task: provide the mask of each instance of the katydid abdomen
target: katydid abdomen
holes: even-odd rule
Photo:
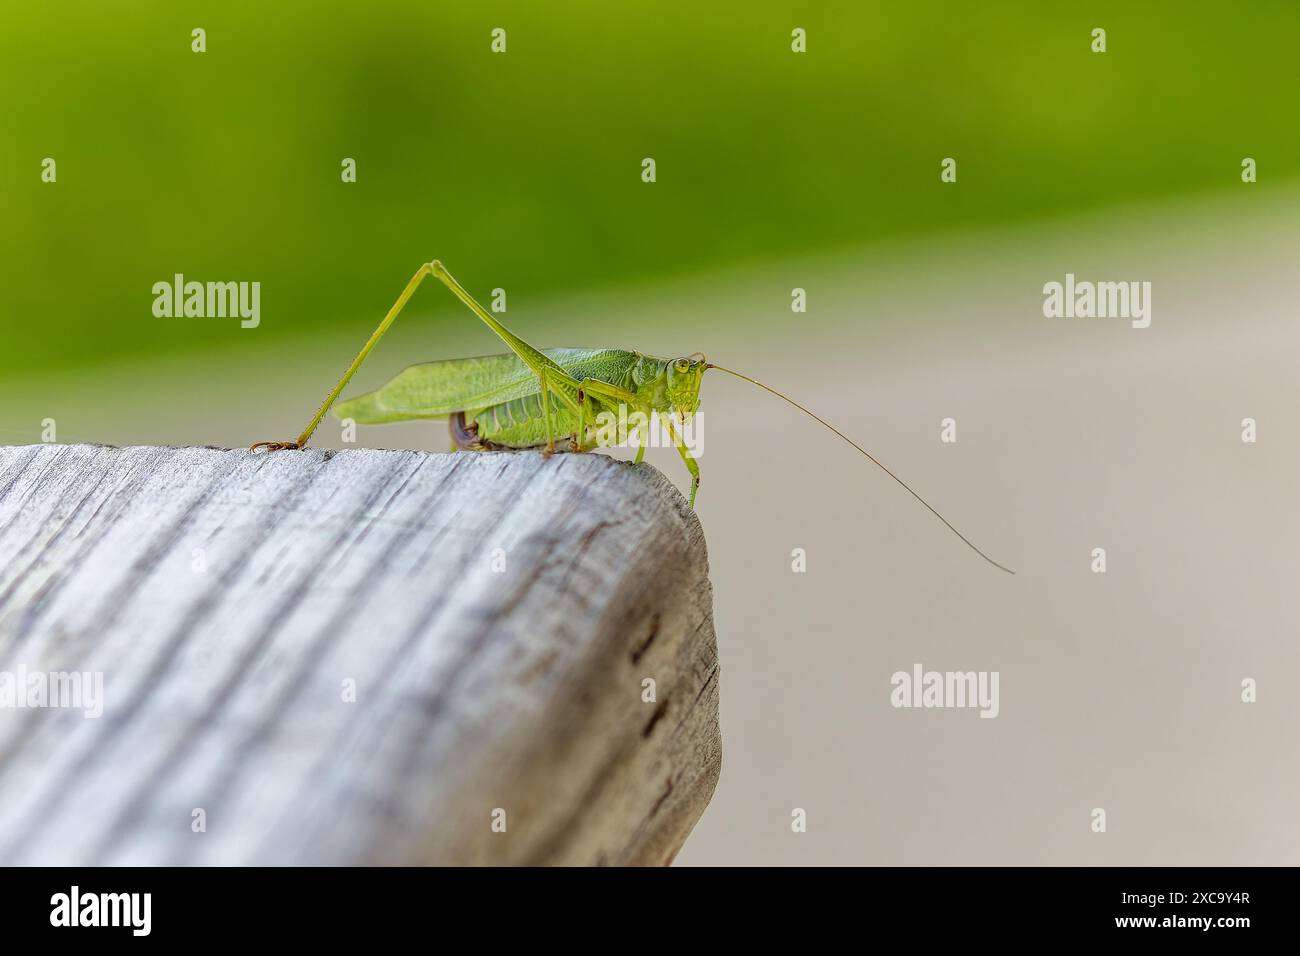
[[[540,393],[477,411],[458,411],[449,418],[452,437],[457,447],[467,450],[526,449],[545,446],[548,438],[547,425],[542,413]],[[566,409],[553,410],[551,416],[551,433],[559,435],[576,435],[578,428],[578,416]],[[589,415],[585,423],[589,436],[596,424],[594,417]]]

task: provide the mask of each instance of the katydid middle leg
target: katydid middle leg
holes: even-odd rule
[[[578,401],[578,418],[577,431],[573,438],[573,445],[576,452],[581,453],[585,451],[586,415],[588,402],[585,389],[580,385],[577,397]]]
[[[586,397],[591,394],[610,404],[616,401],[626,406],[634,406],[637,400],[635,395],[623,389],[599,379],[588,378],[581,381],[578,388],[579,406],[579,434],[575,449],[580,452],[584,451],[585,435],[585,417]]]

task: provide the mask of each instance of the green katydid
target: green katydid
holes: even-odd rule
[[[602,444],[609,431],[595,428],[600,412],[633,411],[648,419],[656,412],[692,477],[690,505],[693,509],[700,481],[700,471],[673,419],[684,425],[697,410],[703,371],[716,368],[768,391],[826,427],[882,469],[982,558],[1005,572],[1015,573],[989,557],[905,482],[853,440],[793,399],[753,378],[705,360],[702,354],[667,360],[629,350],[561,348],[539,350],[514,334],[475,300],[437,259],[421,266],[296,440],[256,442],[250,449],[297,449],[304,446],[332,406],[336,416],[367,424],[412,420],[448,420],[456,447],[476,451],[541,448],[548,454],[556,451],[556,436],[567,437],[574,452]],[[422,282],[430,274],[438,278],[512,350],[509,354],[431,362],[409,366],[378,390],[335,405],[339,395]],[[636,462],[642,461],[646,446],[646,429],[642,427]]]

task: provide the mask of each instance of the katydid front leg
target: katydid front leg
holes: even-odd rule
[[[693,509],[701,478],[698,463],[688,449],[670,417],[662,418],[676,447],[692,479],[689,501],[689,507]],[[626,404],[630,407],[635,407],[636,397],[627,391],[599,380],[587,379],[582,382],[583,389],[606,398],[615,399]],[[647,442],[651,409],[636,409],[646,415],[647,422],[642,435],[636,461],[639,465],[643,459]]]
[[[679,434],[670,417],[665,417],[663,420],[678,451],[692,477],[692,483],[689,501],[689,507],[693,509],[701,478],[697,461],[692,455]]]

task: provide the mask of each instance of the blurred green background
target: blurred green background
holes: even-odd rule
[[[0,173],[4,186],[5,339],[0,375],[71,368],[160,352],[191,356],[200,369],[210,348],[246,335],[310,345],[318,330],[345,328],[363,337],[420,262],[440,256],[475,293],[506,287],[514,313],[552,293],[604,288],[958,227],[1031,219],[1129,200],[1235,188],[1244,147],[1273,183],[1300,171],[1300,126],[1278,110],[1293,85],[1300,9],[1293,4],[1099,3],[1069,8],[1026,3],[753,3],[729,7],[671,1],[646,4],[499,2],[204,2],[5,3],[1,20]],[[261,281],[263,327],[250,333],[231,321],[154,319],[151,285],[178,272],[192,279]],[[416,307],[446,323],[471,321],[432,294]],[[635,345],[618,314],[608,314],[602,345]],[[939,161],[958,158],[957,187],[939,183]],[[1090,30],[1107,28],[1108,52],[1090,52]],[[40,182],[40,161],[57,159],[58,184]],[[791,53],[790,30],[806,29],[809,53]],[[508,52],[490,52],[492,28],[507,29]],[[357,159],[358,182],[340,182],[342,158]],[[207,30],[207,53],[191,52],[191,28]],[[641,159],[656,159],[657,183],[640,182]]]

